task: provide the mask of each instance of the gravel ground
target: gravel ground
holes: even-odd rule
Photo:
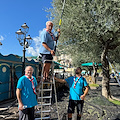
[[[84,105],[82,119],[80,120],[120,120],[120,106],[118,105],[116,105],[110,102],[104,97],[101,94],[101,89],[102,87],[101,86],[95,89],[91,89],[90,88],[89,93],[86,97]],[[63,92],[60,92],[61,95],[60,96],[61,100],[58,102],[60,118],[62,120],[67,120],[67,112],[68,102],[69,98],[67,93],[66,92],[63,96],[64,88],[63,90],[62,88]],[[111,87],[111,91],[112,95],[119,98],[120,96],[117,95],[119,95],[120,87],[115,85],[116,86],[112,85]],[[73,120],[76,120],[76,114],[77,113],[73,114]],[[54,104],[53,106],[55,106]]]

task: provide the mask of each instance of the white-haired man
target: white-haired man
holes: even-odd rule
[[[18,80],[16,93],[18,101],[19,108],[18,106],[19,112],[19,120],[34,120],[34,106],[38,105],[37,104],[36,93],[37,82],[35,77],[31,75],[34,73],[33,72],[33,68],[31,66],[27,66],[25,69],[25,75],[23,76]]]
[[[51,61],[48,60],[53,60],[53,56],[55,55],[54,46],[54,41],[58,40],[58,39],[60,35],[60,29],[56,30],[58,31],[58,35],[56,38],[55,35],[52,33],[53,23],[52,21],[47,21],[46,23],[46,27],[41,33],[41,40],[40,53],[42,56],[42,62],[44,63],[43,70],[44,68],[43,73],[43,80],[47,80],[49,75],[49,70],[51,65]],[[44,62],[45,61],[47,62]]]

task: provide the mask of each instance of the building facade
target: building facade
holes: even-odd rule
[[[12,54],[5,56],[4,57],[1,53],[0,56],[0,101],[6,100],[7,99],[14,98],[16,95],[16,88],[18,79],[22,76],[22,58],[18,56]],[[34,61],[35,60],[28,61],[26,58],[25,61],[25,65],[27,66],[29,65],[33,67],[34,68],[34,72],[33,74],[37,79],[39,72],[38,70],[41,68],[39,67],[41,67],[39,63]]]

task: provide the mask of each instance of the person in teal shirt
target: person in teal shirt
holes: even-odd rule
[[[37,82],[35,77],[31,75],[33,74],[33,68],[31,66],[27,66],[25,69],[25,75],[23,76],[18,80],[16,93],[18,101],[19,116],[19,120],[34,120],[34,106],[38,105],[37,104],[36,93]]]
[[[76,106],[77,108],[77,120],[81,120],[81,116],[84,102],[85,97],[87,94],[89,89],[88,84],[85,78],[81,76],[82,69],[80,68],[82,67],[77,67],[76,71],[75,72],[76,75],[74,76],[72,76],[66,79],[61,79],[54,77],[58,82],[65,83],[67,82],[69,86],[70,92],[69,98],[68,113],[68,120],[72,120],[72,112],[73,114]],[[84,92],[83,89],[83,88],[85,88]]]

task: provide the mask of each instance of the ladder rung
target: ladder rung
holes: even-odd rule
[[[43,84],[52,84],[54,82],[43,82]]]
[[[38,97],[38,99],[44,98],[42,99],[48,98],[52,98],[52,96],[45,96],[43,97]]]
[[[42,117],[42,119],[50,119],[50,117]],[[36,118],[33,120],[41,120],[41,118]]]
[[[40,105],[44,106],[47,105],[51,105],[51,103],[45,103],[43,104],[38,104],[38,106],[42,106]]]
[[[43,91],[48,91],[52,91],[52,89],[43,89]],[[38,91],[42,91],[41,89]]]
[[[42,111],[42,113],[47,113],[52,111],[50,110],[46,110]],[[37,111],[34,113],[41,113],[41,111]]]

